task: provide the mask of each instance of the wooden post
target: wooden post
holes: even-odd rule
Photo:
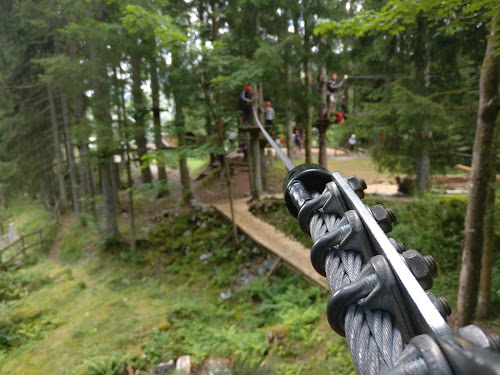
[[[255,191],[254,166],[254,160],[251,145],[251,140],[250,133],[246,132],[247,155],[248,171],[249,175],[250,191],[252,197],[256,195]]]
[[[261,137],[259,141],[260,143],[260,155],[261,173],[262,187],[263,191],[267,191],[268,190],[267,169],[267,164],[265,152],[265,148],[268,143],[266,139],[262,138]]]
[[[251,142],[250,147],[252,150],[254,170],[254,177],[255,191],[251,198],[258,199],[262,196],[263,192],[262,183],[262,173],[260,157],[260,144],[259,140],[260,130],[259,128],[255,128],[250,131]]]

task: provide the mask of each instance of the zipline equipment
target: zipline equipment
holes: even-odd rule
[[[317,164],[304,164],[297,166],[283,153],[260,123],[254,106],[253,111],[257,124],[268,141],[280,157],[289,172],[283,183],[286,204],[290,213],[297,218],[300,228],[314,240],[310,255],[312,264],[316,271],[327,278],[332,294],[327,306],[328,321],[333,330],[346,338],[353,362],[358,374],[369,375],[381,374],[398,375],[500,375],[500,336],[487,334],[475,325],[464,326],[454,333],[445,320],[451,311],[446,299],[425,291],[432,287],[433,277],[437,272],[436,264],[431,256],[423,256],[416,250],[406,250],[402,244],[386,236],[396,219],[394,212],[379,205],[368,207],[362,201],[366,187],[365,181],[355,176],[344,177],[338,172],[331,173]]]

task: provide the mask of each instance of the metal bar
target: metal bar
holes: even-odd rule
[[[435,338],[452,337],[453,332],[439,312],[427,296],[425,292],[415,278],[374,218],[371,213],[355,193],[341,174],[335,171],[332,175],[335,183],[341,192],[349,208],[356,211],[367,229],[367,232],[375,248],[377,253],[385,256],[399,281],[404,294],[408,296],[408,301],[412,308],[417,327],[421,328],[421,333],[426,333]]]
[[[281,149],[274,141],[259,121],[257,112],[255,106],[252,106],[254,117],[255,119],[257,124],[267,140],[276,152],[285,165],[285,166],[289,172],[290,171],[295,168],[295,164],[293,162]]]

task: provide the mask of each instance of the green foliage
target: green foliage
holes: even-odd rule
[[[461,161],[458,153],[470,150],[472,135],[468,130],[474,127],[474,116],[467,117],[468,121],[456,116],[457,111],[447,111],[444,106],[432,101],[428,98],[411,91],[398,82],[372,93],[371,98],[375,103],[366,103],[364,111],[353,119],[350,128],[345,128],[345,135],[352,131],[354,126],[358,141],[365,146],[371,146],[372,157],[381,168],[394,172],[416,174],[415,160],[424,142],[430,144],[429,153],[432,170],[436,172],[444,173],[445,166],[451,166]],[[426,123],[431,139],[423,138],[421,123]],[[469,137],[465,138],[466,133]]]
[[[0,271],[0,297],[2,301],[16,300],[25,297],[30,293],[37,290],[50,283],[51,279],[47,276],[41,274],[31,269],[21,269],[17,270],[8,269]]]
[[[380,202],[386,207],[391,207],[397,216],[398,221],[390,235],[404,244],[407,249],[414,249],[433,256],[437,263],[439,271],[445,273],[456,272],[460,264],[461,244],[467,200],[465,196],[445,196],[427,195],[424,197],[407,202],[394,200],[388,201],[381,199],[367,199],[367,204],[372,205]]]

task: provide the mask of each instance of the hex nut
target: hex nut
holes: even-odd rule
[[[402,253],[402,255],[406,262],[409,268],[417,280],[424,290],[427,290],[431,288],[433,284],[432,272],[424,258],[418,251],[414,250],[409,250]]]
[[[346,181],[347,181],[349,185],[360,199],[364,198],[364,191],[367,187],[367,186],[363,178],[360,178],[354,175],[353,175],[346,177]]]
[[[379,225],[386,234],[392,231],[392,222],[396,222],[396,218],[392,210],[384,208],[382,205],[378,204],[370,208],[373,216]]]

